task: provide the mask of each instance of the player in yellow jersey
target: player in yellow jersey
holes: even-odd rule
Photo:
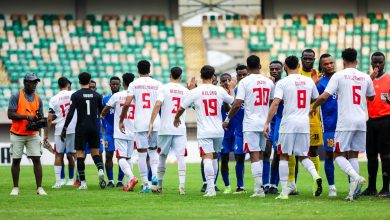
[[[318,153],[318,148],[323,145],[322,127],[319,110],[318,108],[313,116],[310,116],[310,148],[309,153],[310,159],[314,164],[317,171],[319,173],[320,165],[320,159]],[[312,78],[316,85],[320,79],[320,75],[318,70],[314,69],[313,67],[315,59],[315,52],[311,49],[305,49],[302,53],[301,57],[301,61],[302,65],[299,69],[299,73],[304,76]],[[289,162],[289,173],[288,182],[291,194],[297,194],[297,189],[295,184],[296,168],[297,163],[295,157],[290,157]]]

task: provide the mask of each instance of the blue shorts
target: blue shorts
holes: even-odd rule
[[[243,145],[243,136],[240,136],[236,135],[235,137],[234,148],[234,154],[244,154]]]
[[[234,151],[234,146],[235,140],[234,135],[233,137],[225,138],[223,139],[221,153],[223,154],[227,154],[233,151]]]
[[[110,152],[116,151],[115,150],[115,142],[113,136],[105,136],[104,139],[104,150]]]
[[[85,154],[90,154],[90,150],[87,142],[85,149]],[[99,149],[102,153],[104,149],[104,145],[102,141],[100,141],[100,147]]]
[[[323,143],[324,149],[327,152],[333,152],[334,144],[334,142],[335,132],[324,132],[323,135],[324,145]]]

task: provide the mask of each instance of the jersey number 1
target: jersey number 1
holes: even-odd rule
[[[86,100],[87,110],[87,115],[90,115],[90,100]]]

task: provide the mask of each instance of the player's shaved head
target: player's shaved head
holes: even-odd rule
[[[182,73],[182,69],[179,67],[173,67],[173,69],[172,67],[170,71],[171,73],[171,77],[175,80],[179,79],[181,77]]]
[[[122,79],[125,86],[128,87],[131,82],[133,82],[135,77],[133,73],[125,73],[124,75],[123,73]]]
[[[80,84],[83,85],[87,85],[89,84],[91,80],[91,76],[90,74],[86,72],[81,72],[83,73],[80,73],[78,77],[79,81]]]
[[[201,78],[205,80],[212,79],[213,75],[215,74],[215,70],[214,67],[213,67],[209,65],[206,65],[202,67],[200,72],[201,74]]]
[[[150,67],[151,65],[149,61],[145,60],[140,60],[142,61],[139,61],[137,65],[138,71],[138,73],[142,75],[146,75],[150,73]]]

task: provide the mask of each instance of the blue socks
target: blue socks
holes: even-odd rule
[[[270,183],[272,185],[278,186],[279,180],[279,168],[277,167],[271,167]]]
[[[122,181],[124,177],[124,174],[119,165],[118,167],[118,177],[117,181],[119,182],[123,182]]]
[[[106,169],[107,176],[109,181],[113,181],[114,177],[113,179],[113,169],[112,168],[110,169]]]
[[[269,184],[270,180],[270,161],[267,161],[263,160],[263,173],[262,177],[263,185]]]
[[[73,179],[74,177],[74,167],[69,167],[68,165],[68,171],[69,179]]]
[[[65,166],[63,165],[61,169],[61,179],[65,179]]]
[[[329,185],[334,185],[334,164],[333,159],[325,159],[324,167],[327,179]]]
[[[148,181],[152,181],[152,171],[150,167],[148,169]]]
[[[236,166],[235,166],[237,182],[237,187],[242,188],[244,187],[244,180],[245,164],[243,163],[237,163],[236,161]]]

